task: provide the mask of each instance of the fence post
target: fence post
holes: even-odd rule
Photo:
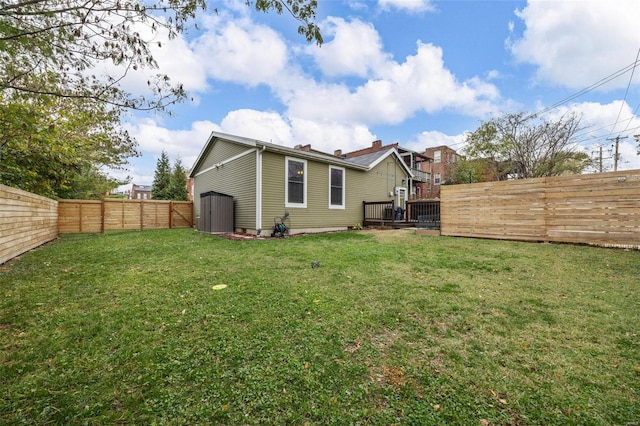
[[[392,210],[391,208],[392,218],[391,227],[394,228],[395,228],[395,214],[396,216],[395,209],[395,200],[392,200]]]
[[[121,225],[122,229],[125,229],[125,207],[124,198],[121,203],[121,209],[122,207],[121,216]]]
[[[101,201],[101,230],[101,234],[104,234],[105,232],[105,201],[103,198]]]
[[[169,204],[169,229],[172,229],[173,221],[173,201],[170,201]]]
[[[140,205],[140,230],[142,231],[144,228],[144,200],[141,200]]]
[[[83,204],[81,203],[79,203],[79,232],[81,233],[83,232],[83,228],[82,223],[83,225],[83,207],[82,209]]]

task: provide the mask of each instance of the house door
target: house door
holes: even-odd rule
[[[397,205],[397,206],[402,207],[403,211],[406,207],[407,195],[407,188],[403,187],[396,187],[397,201],[396,199]],[[396,219],[402,219],[397,217]]]

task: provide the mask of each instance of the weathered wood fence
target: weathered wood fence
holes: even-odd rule
[[[58,230],[59,234],[72,233],[100,233],[110,230],[133,230],[193,227],[193,202],[144,200],[106,199],[104,200],[59,200],[58,207]]]
[[[0,264],[36,247],[55,239],[58,235],[57,228],[58,205],[56,201],[27,192],[0,184]]]
[[[582,243],[609,246],[640,248],[640,169],[606,173],[446,186],[441,187],[441,235],[503,239]]]

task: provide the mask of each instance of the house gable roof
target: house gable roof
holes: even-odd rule
[[[366,165],[368,169],[371,169],[377,165],[385,159],[391,155],[394,155],[410,177],[414,177],[411,171],[404,161],[403,161],[398,153],[394,147],[389,149],[376,151],[369,153],[353,157],[349,157],[344,160],[355,164]]]
[[[409,176],[412,176],[411,172],[402,160],[396,150],[392,149],[347,159],[329,154],[321,153],[317,151],[305,151],[235,135],[232,135],[214,131],[211,134],[192,167],[190,172],[189,177],[193,178],[204,160],[208,152],[210,147],[214,145],[217,140],[224,140],[251,148],[255,148],[277,153],[284,155],[313,160],[329,164],[338,165],[343,167],[365,171],[370,170],[390,155],[395,155],[397,159],[403,166]]]

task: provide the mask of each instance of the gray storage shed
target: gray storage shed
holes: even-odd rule
[[[230,233],[234,232],[234,202],[232,196],[213,191],[200,193],[200,215],[198,223],[198,230],[202,232],[213,233]]]

